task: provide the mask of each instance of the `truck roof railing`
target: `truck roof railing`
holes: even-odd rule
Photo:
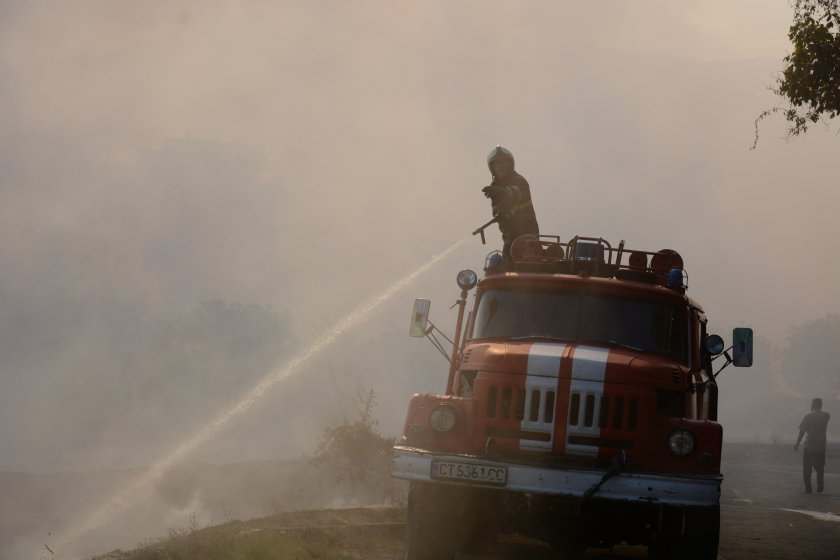
[[[524,235],[517,238],[511,246],[511,261],[507,271],[587,275],[656,284],[685,291],[687,276],[683,267],[683,259],[676,251],[669,249],[653,251],[626,248],[622,239],[616,248],[603,237],[576,236],[563,243],[557,235]],[[489,273],[503,271],[497,268],[489,267],[485,270]]]

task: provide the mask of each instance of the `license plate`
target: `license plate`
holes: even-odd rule
[[[444,461],[432,461],[430,475],[432,479],[443,479],[463,481],[468,481],[479,484],[505,486],[507,478],[507,468],[503,467]]]

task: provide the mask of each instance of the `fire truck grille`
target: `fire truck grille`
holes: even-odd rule
[[[682,374],[680,370],[676,368],[672,368],[672,379],[673,383],[680,385],[682,382]]]
[[[602,438],[583,436],[577,436],[573,435],[568,438],[569,444],[584,445],[595,447],[608,447],[622,449],[634,449],[634,442],[631,440],[625,440],[610,438]]]
[[[488,435],[519,439],[533,440],[535,441],[550,442],[553,436],[549,433],[528,431],[526,430],[512,430],[496,427],[488,427],[487,432]]]
[[[492,384],[487,387],[487,396],[486,407],[483,411],[486,418],[486,434],[498,438],[503,438],[509,442],[518,440],[518,449],[543,453],[550,452],[553,442],[556,400],[557,396],[556,386],[529,386],[525,388],[499,384]]]
[[[537,424],[553,424],[556,395],[556,391],[542,388],[534,388],[529,390],[521,389],[515,389],[509,386],[503,386],[491,385],[488,389],[486,411],[487,418],[511,419]]]
[[[579,392],[573,392],[570,397],[569,414],[568,422],[570,427],[579,427],[591,428],[597,424],[597,428],[630,431],[635,431],[638,425],[639,407],[638,399],[620,396],[613,396],[601,395],[599,399],[593,393],[583,395]]]

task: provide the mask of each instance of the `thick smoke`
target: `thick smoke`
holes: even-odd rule
[[[836,138],[815,128],[806,138],[784,141],[782,123],[764,122],[758,150],[751,151],[754,117],[777,102],[767,90],[786,52],[789,5],[714,2],[688,8],[667,2],[613,3],[608,9],[548,2],[327,2],[73,2],[0,2],[0,285],[0,470],[9,476],[55,476],[4,502],[0,556],[43,550],[46,534],[67,526],[66,512],[94,509],[126,480],[124,470],[152,465],[352,310],[489,219],[488,203],[479,193],[489,179],[483,156],[498,142],[513,150],[519,170],[530,180],[538,218],[544,233],[598,235],[645,249],[676,248],[685,258],[690,290],[724,338],[731,326],[750,325],[763,337],[756,369],[723,372],[721,406],[727,437],[790,438],[796,424],[771,412],[782,403],[805,402],[822,387],[782,359],[792,328],[840,310],[835,278],[840,268],[829,246],[837,236]],[[405,336],[413,297],[432,297],[435,324],[453,324],[454,274],[462,268],[480,269],[485,253],[501,244],[494,230],[483,248],[475,238],[378,311],[292,380],[270,392],[244,416],[190,458],[214,464],[298,458],[311,452],[321,430],[354,414],[352,396],[359,387],[377,390],[379,429],[397,435],[410,393],[442,389],[445,365],[431,347]],[[225,514],[190,494],[159,515],[149,537],[197,511],[216,521]],[[101,471],[95,490],[78,494],[66,477]],[[131,546],[131,533],[114,526],[104,544]],[[135,518],[119,527],[142,526]]]

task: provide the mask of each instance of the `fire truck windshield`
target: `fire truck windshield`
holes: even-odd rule
[[[575,292],[530,292],[499,290],[490,290],[482,295],[475,318],[473,332],[473,339],[499,338],[510,339],[538,338],[618,345],[636,350],[662,353],[686,361],[686,326],[685,311],[671,304]]]

